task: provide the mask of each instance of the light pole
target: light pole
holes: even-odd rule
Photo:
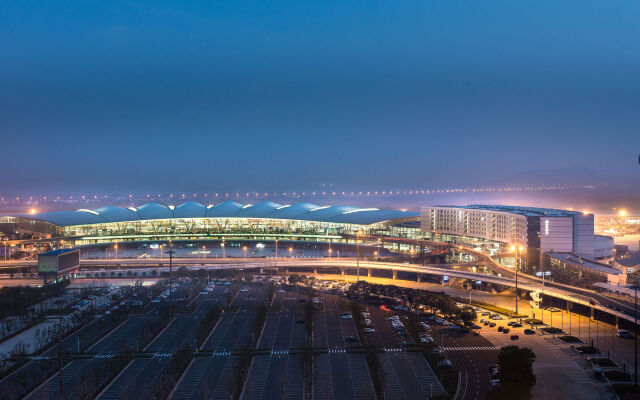
[[[523,248],[522,246],[515,246],[515,245],[511,247],[511,250],[515,252],[515,264],[514,268],[515,272],[515,313],[519,315],[518,308],[518,280],[519,258],[519,254],[521,255]]]
[[[118,247],[117,240],[114,246],[115,252],[115,259],[119,258],[118,257]]]
[[[247,250],[247,246],[246,245],[244,246],[243,247],[244,258],[247,258],[247,252],[246,254]]]
[[[275,241],[275,257],[278,258],[278,239],[276,236]]]
[[[293,248],[293,247],[289,247],[289,248],[290,257],[294,257],[292,256]]]
[[[634,289],[634,320],[635,324],[634,329],[634,385],[637,389],[638,385],[638,315],[637,311],[638,297],[638,285],[634,285],[632,288]]]
[[[174,254],[176,253],[171,246],[171,249],[166,253],[169,254],[170,263],[169,268],[170,279],[169,298],[170,302],[169,309],[169,322],[171,321],[172,317],[172,304],[173,306],[172,297],[173,290],[172,285],[172,259]]]
[[[360,273],[359,272],[359,260],[360,256],[359,245],[359,238],[361,234],[361,231],[357,231],[356,236],[357,257],[357,282],[359,282]]]
[[[226,258],[226,251],[225,244],[225,240],[223,237],[222,241],[221,246],[223,250],[223,258]]]

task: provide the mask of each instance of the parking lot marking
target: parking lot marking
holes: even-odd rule
[[[499,350],[499,348],[494,346],[483,346],[479,347],[443,347],[442,349],[445,351],[495,351]]]

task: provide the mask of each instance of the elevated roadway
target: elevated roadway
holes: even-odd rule
[[[371,261],[352,258],[268,258],[264,259],[254,258],[231,258],[217,259],[173,258],[173,266],[177,268],[183,266],[190,268],[221,269],[289,269],[304,268],[309,269],[334,268],[351,269],[359,267],[364,270],[371,269],[408,272],[413,273],[440,276],[447,276],[471,280],[478,280],[515,288],[515,279],[510,276],[501,276],[490,274],[478,273],[452,268],[457,266],[464,267],[466,263],[419,265],[415,264]],[[518,285],[519,289],[529,291],[538,291],[544,296],[549,296],[579,304],[608,313],[629,321],[633,321],[633,305],[603,296],[594,291],[550,282],[542,282],[527,275],[519,275]],[[161,269],[168,269],[169,259],[154,258],[140,259],[82,260],[80,269],[89,269],[93,272],[103,272],[110,273],[116,268],[121,268],[133,271],[146,271],[150,268]],[[625,312],[617,312],[605,306],[618,308]],[[27,261],[31,265],[35,265],[35,261]],[[361,276],[366,276],[366,272],[362,272]]]

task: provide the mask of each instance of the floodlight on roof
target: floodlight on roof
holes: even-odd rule
[[[276,210],[278,210],[292,206],[290,204],[288,205],[283,205],[276,208]]]
[[[81,212],[83,212],[92,214],[97,215],[101,215],[97,212],[92,210],[86,209],[79,209],[76,211]]]
[[[365,209],[360,209],[347,211],[342,213],[342,215],[343,215],[360,212],[373,211],[377,211],[380,209],[376,208],[363,208]]]
[[[328,208],[331,206],[322,206],[320,207],[319,207],[309,210],[309,212],[312,212]]]

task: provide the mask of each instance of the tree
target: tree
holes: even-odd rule
[[[466,308],[462,310],[458,313],[458,318],[462,320],[465,326],[467,326],[471,324],[477,317],[477,315],[474,309],[470,308]]]
[[[501,349],[498,358],[500,386],[491,392],[490,399],[507,399],[511,400],[524,399],[528,399],[530,394],[530,389],[536,384],[536,378],[532,369],[533,362],[535,361],[535,355],[531,349],[527,348],[521,348],[517,346],[506,346]]]
[[[197,270],[197,278],[203,280],[207,279],[209,275],[207,270],[202,268],[201,268]]]
[[[293,274],[289,276],[288,280],[289,284],[294,284],[300,281],[300,276],[297,274]]]

